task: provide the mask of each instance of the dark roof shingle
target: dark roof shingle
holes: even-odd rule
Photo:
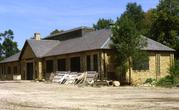
[[[32,49],[36,57],[39,58],[43,57],[44,55],[52,49],[59,44],[60,44],[60,41],[56,40],[27,40],[28,43]]]
[[[164,45],[151,39],[144,36],[142,37],[145,37],[147,44],[148,45],[141,50],[155,51],[175,51],[175,50]],[[104,43],[103,49],[110,49],[110,44],[113,42],[109,39],[105,42]],[[109,31],[110,35],[112,34],[111,31]],[[109,36],[108,36],[109,38],[111,37]]]
[[[62,41],[54,48],[45,55],[46,56],[50,56],[64,54],[72,53],[77,52],[85,51],[89,50],[102,49],[103,44],[108,40],[111,35],[110,34],[110,30],[104,29],[103,30],[95,31],[94,32],[90,32],[86,34],[82,37],[77,38],[64,41]]]
[[[175,50],[164,45],[149,38],[147,38],[147,46],[142,49],[143,50],[156,51],[175,51]]]
[[[21,53],[20,51],[19,53],[17,53],[1,61],[0,63],[5,63],[18,61],[19,59],[19,57]]]
[[[52,56],[66,54],[78,52],[91,50],[102,49],[110,49],[110,44],[112,43],[111,38],[110,40],[112,34],[110,29],[103,29],[101,30],[95,31],[84,34],[82,37],[79,37],[62,41],[54,40],[27,40],[28,45],[29,44],[36,56],[36,57],[40,58],[50,56]],[[149,38],[147,38],[147,47],[146,47],[141,50],[158,51],[175,51],[175,50],[164,45]],[[16,54],[0,62],[1,63],[16,61],[18,61],[19,57],[21,53]]]

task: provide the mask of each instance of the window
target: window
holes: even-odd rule
[[[53,60],[49,60],[47,61],[46,62],[46,72],[48,73],[52,73],[53,71]]]
[[[98,73],[98,56],[97,55],[93,55],[93,64],[94,62],[93,66],[95,72],[96,70]]]
[[[149,58],[147,54],[145,57],[145,53],[142,57],[141,55],[135,57],[134,59],[133,57],[133,70],[149,70]]]
[[[87,71],[91,71],[91,62],[90,58],[91,58],[89,54],[86,58],[87,66]]]
[[[58,71],[66,71],[66,59],[59,59],[58,62]]]
[[[11,75],[11,67],[9,65],[7,69],[9,70],[7,70],[9,75],[10,73]]]
[[[80,57],[74,57],[72,58],[71,59],[71,64],[70,65],[72,73],[73,72],[80,72],[80,67],[81,69],[80,62]]]

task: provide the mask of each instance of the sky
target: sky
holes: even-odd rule
[[[97,22],[99,18],[111,19],[116,20],[117,16],[118,17],[125,11],[127,3],[132,2],[136,2],[136,3],[141,5],[144,11],[146,11],[150,9],[151,8],[155,8],[159,2],[159,0],[1,0],[0,7],[0,32],[3,32],[8,29],[13,29],[15,38],[14,39],[18,44],[20,50],[23,46],[26,40],[32,37],[35,32],[40,32],[42,37],[46,37],[51,32],[56,29],[66,30],[81,26],[87,26],[92,27],[93,24]]]

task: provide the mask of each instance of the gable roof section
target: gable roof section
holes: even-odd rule
[[[32,49],[32,50],[37,58],[41,58],[42,57],[48,52],[52,49],[59,44],[61,43],[57,40],[27,40],[28,43]]]
[[[111,38],[110,40],[112,34],[111,30],[107,29],[103,29],[101,30],[90,32],[86,34],[82,37],[80,37],[63,41],[62,41],[53,48],[48,52],[44,56],[44,57],[57,55],[73,53],[78,52],[86,51],[90,50],[103,49],[110,49],[110,44],[112,43]],[[146,47],[141,50],[156,51],[175,51],[175,50],[164,45],[149,38],[145,38],[147,39],[147,47]]]
[[[50,56],[64,54],[72,53],[77,52],[85,51],[89,50],[102,49],[101,47],[103,46],[106,41],[110,38],[111,34],[110,35],[110,30],[104,29],[103,30],[95,31],[87,33],[82,37],[77,38],[64,41],[61,41],[60,44],[59,44],[45,55],[46,56]]]
[[[1,61],[0,63],[5,63],[18,61],[19,59],[20,53],[22,52],[19,52]]]
[[[175,50],[164,45],[151,39],[144,36],[142,36],[146,38],[147,46],[142,49],[142,50],[155,51],[175,51]],[[101,48],[106,49],[110,49],[110,45],[112,42],[110,38],[110,37],[109,35],[109,39],[105,42],[104,43],[103,47]],[[110,35],[111,35],[113,34],[111,33],[113,32],[109,31]]]
[[[149,38],[145,39],[147,40],[147,46],[142,49],[142,50],[155,51],[175,51],[175,50],[164,45]]]

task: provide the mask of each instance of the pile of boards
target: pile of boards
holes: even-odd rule
[[[55,83],[64,84],[87,84],[92,85],[97,78],[98,77],[98,73],[94,71],[90,71],[81,73],[66,71],[58,71],[60,72],[52,73],[51,74],[49,79],[51,79],[49,80]]]

